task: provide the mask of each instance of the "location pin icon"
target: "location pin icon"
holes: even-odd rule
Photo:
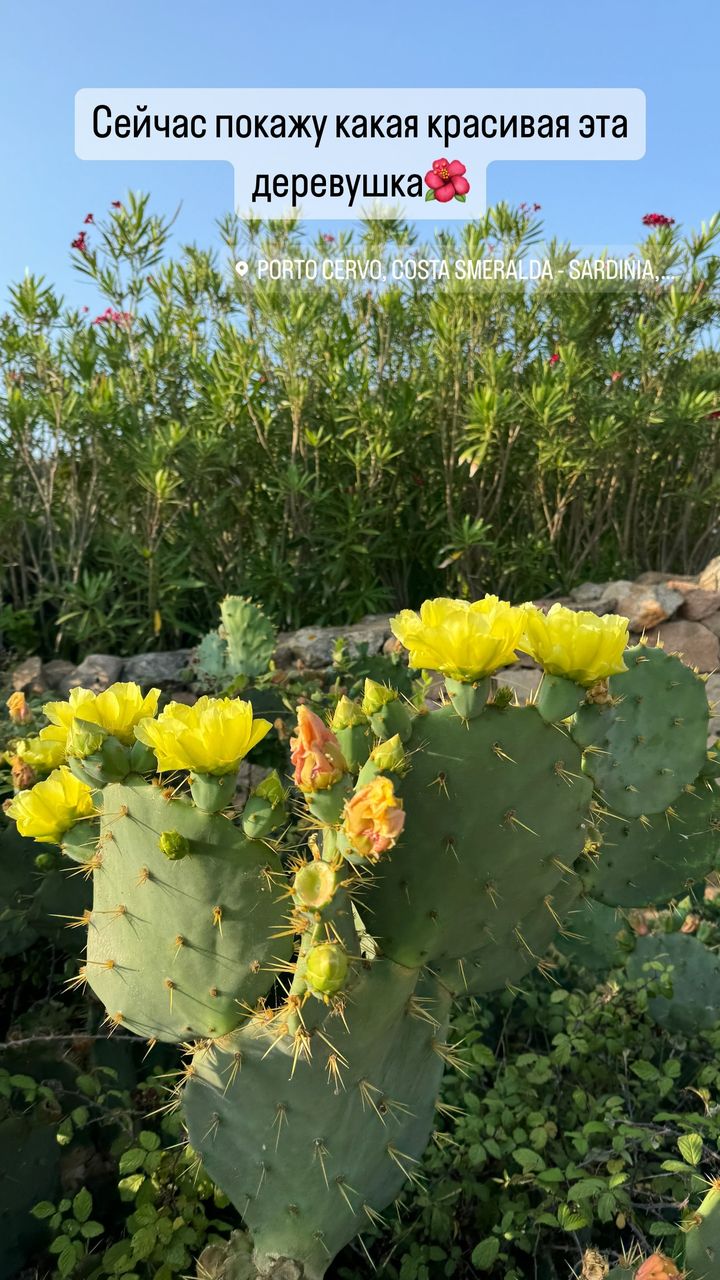
[[[242,278],[248,273],[249,265],[247,261],[241,260],[235,263],[235,270],[238,276]]]

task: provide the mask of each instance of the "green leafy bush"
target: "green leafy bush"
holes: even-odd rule
[[[150,211],[147,197],[132,197],[90,228],[75,265],[110,306],[97,316],[66,308],[51,286],[31,275],[11,289],[8,311],[0,318],[0,501],[3,622],[9,644],[75,655],[88,646],[126,650],[190,641],[206,631],[218,598],[228,590],[259,598],[277,626],[346,621],[438,594],[500,590],[520,598],[591,576],[614,577],[640,567],[693,570],[717,550],[718,449],[718,218],[686,236],[675,226],[652,231],[641,247],[657,279],[608,283],[566,280],[572,247],[553,241],[546,249],[557,278],[537,283],[392,280],[392,262],[409,257],[523,257],[540,240],[541,226],[534,214],[500,205],[482,219],[423,246],[407,224],[378,222],[306,245],[299,224],[222,221],[223,258],[192,246],[168,257],[170,224]],[[306,255],[382,259],[388,283],[258,280],[253,268],[241,281],[231,269],[232,260]]]

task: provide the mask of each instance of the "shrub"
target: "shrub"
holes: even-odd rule
[[[616,576],[642,566],[691,571],[717,549],[718,317],[718,218],[686,237],[676,225],[653,228],[641,247],[656,280],[567,283],[570,245],[549,244],[554,282],[393,281],[391,262],[406,257],[526,257],[542,233],[535,214],[502,206],[426,247],[405,223],[369,223],[331,244],[321,236],[308,248],[298,224],[223,221],[219,230],[229,258],[303,257],[380,258],[388,276],[386,283],[258,280],[253,268],[241,281],[214,253],[190,246],[169,258],[170,223],[150,211],[147,197],[131,197],[94,226],[74,254],[77,268],[110,305],[96,316],[65,308],[52,286],[31,275],[10,290],[9,310],[0,319],[0,518],[2,522],[3,626],[12,645],[53,648],[73,657],[86,647],[123,649],[178,643],[206,631],[217,598],[228,591],[254,595],[279,626],[346,621],[440,593],[480,594],[485,587],[526,597],[591,576]]]

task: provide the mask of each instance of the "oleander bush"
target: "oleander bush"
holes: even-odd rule
[[[593,576],[611,578],[643,568],[693,571],[717,551],[718,453],[720,438],[717,218],[689,234],[673,224],[654,227],[638,250],[654,269],[655,280],[473,283],[455,280],[391,280],[393,259],[527,257],[538,245],[543,231],[536,212],[499,205],[482,218],[425,246],[407,223],[375,222],[309,243],[297,222],[221,222],[221,252],[170,245],[171,221],[151,211],[148,198],[131,196],[94,221],[72,242],[75,264],[87,281],[90,310],[67,308],[50,283],[31,275],[12,287],[0,325],[0,557],[2,592],[1,629],[8,647],[75,657],[84,649],[128,651],[191,641],[206,631],[218,597],[228,590],[260,599],[276,626],[344,622],[442,593],[477,595],[490,588],[522,599]],[[388,280],[275,281],[233,274],[232,261],[309,256],[383,260]],[[551,241],[546,252],[557,273],[573,258],[572,246]]]

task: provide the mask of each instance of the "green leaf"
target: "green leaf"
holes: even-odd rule
[[[435,199],[435,193],[433,189],[429,189],[425,196],[425,202],[430,201]]]
[[[678,1139],[677,1144],[680,1153],[688,1164],[695,1166],[699,1164],[702,1156],[703,1146],[703,1141],[700,1135],[696,1134],[684,1135]]]
[[[519,1147],[513,1153],[513,1159],[527,1172],[543,1170],[545,1162],[539,1153],[529,1148],[523,1147]]]
[[[32,1216],[38,1219],[45,1219],[51,1216],[55,1211],[55,1207],[50,1201],[41,1201],[32,1208],[31,1211]]]
[[[640,1079],[645,1081],[654,1080],[658,1074],[657,1069],[653,1064],[643,1059],[641,1059],[631,1065],[631,1071]]]
[[[145,1160],[146,1152],[141,1148],[130,1148],[121,1155],[119,1162],[119,1170],[122,1175],[134,1172],[143,1166]]]
[[[466,195],[456,193],[454,199],[460,202],[466,202]]]
[[[139,1141],[142,1147],[147,1151],[154,1151],[160,1146],[161,1140],[157,1133],[150,1131],[142,1131],[139,1136]]]
[[[149,1257],[155,1246],[157,1239],[157,1234],[154,1227],[147,1226],[141,1228],[132,1235],[132,1248],[135,1258],[145,1259]]]
[[[67,1277],[71,1276],[74,1269],[76,1261],[82,1256],[82,1252],[78,1253],[76,1246],[71,1244],[61,1253],[58,1259],[58,1271],[62,1277]]]
[[[104,1233],[104,1227],[99,1223],[93,1220],[91,1220],[84,1223],[81,1228],[81,1234],[86,1239],[96,1238]]]
[[[48,1247],[49,1251],[54,1254],[60,1254],[72,1243],[68,1235],[62,1234],[52,1241]]]
[[[471,1264],[481,1270],[488,1270],[491,1268],[498,1256],[500,1248],[500,1243],[496,1236],[486,1238],[476,1245],[472,1252],[471,1259]]]
[[[127,1201],[134,1199],[145,1181],[145,1176],[139,1172],[120,1179],[118,1186],[121,1199]]]
[[[83,1187],[75,1196],[73,1200],[73,1213],[75,1218],[78,1222],[83,1223],[87,1221],[90,1215],[92,1208],[92,1197],[89,1191]]]

